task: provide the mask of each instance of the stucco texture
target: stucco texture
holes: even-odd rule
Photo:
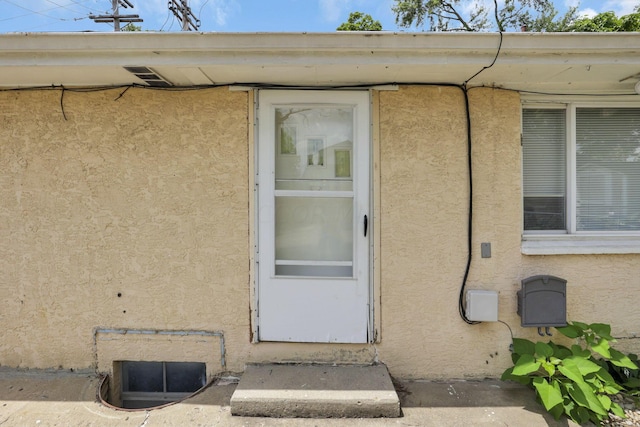
[[[208,373],[242,371],[246,363],[275,362],[387,363],[392,375],[403,378],[475,378],[499,376],[510,363],[510,331],[504,323],[465,324],[458,315],[458,298],[467,260],[468,203],[467,132],[464,93],[456,87],[401,86],[398,91],[381,91],[374,104],[375,172],[373,195],[377,207],[375,260],[378,343],[359,345],[252,343],[252,270],[254,225],[252,103],[249,94],[223,88],[192,91],[158,91],[138,88],[91,91],[30,90],[0,92],[0,328],[0,364],[14,367],[110,370],[115,360],[207,361]],[[516,92],[483,88],[469,90],[473,165],[473,255],[467,288],[499,291],[499,317],[517,337],[538,338],[535,328],[522,328],[515,309],[521,279],[541,273],[566,278],[569,320],[611,323],[623,349],[639,351],[640,260],[637,255],[526,256],[521,254],[522,210],[520,124],[521,99]],[[221,365],[221,337],[127,336],[117,333],[95,333],[96,327],[221,332],[224,336],[226,365]],[[492,258],[480,258],[480,243],[492,243]]]
[[[468,211],[467,141],[464,96],[460,89],[452,87],[403,87],[399,91],[380,93],[380,163],[381,245],[380,249],[382,338],[378,347],[380,358],[389,362],[392,373],[405,377],[450,378],[497,376],[510,364],[510,332],[505,324],[490,322],[468,326],[458,314],[458,298],[466,263]],[[469,90],[473,163],[473,226],[472,259],[467,288],[499,291],[499,319],[509,325],[515,336],[536,340],[549,340],[538,336],[536,328],[520,328],[516,296],[522,279],[539,274],[553,275],[567,279],[568,320],[611,323],[614,336],[620,337],[618,349],[640,351],[640,316],[636,307],[640,297],[640,263],[637,255],[527,256],[521,254],[522,209],[520,129],[520,98],[517,92],[479,88]],[[492,243],[492,258],[480,258],[481,242]]]
[[[34,368],[88,368],[97,363],[93,341],[93,328],[136,328],[209,331],[224,330],[229,334],[226,344],[232,354],[249,340],[248,283],[248,191],[247,94],[225,88],[197,91],[158,91],[137,89],[82,92],[48,90],[0,92],[0,291],[2,295],[0,358],[1,365]],[[167,361],[200,358],[201,350],[190,356],[184,338],[166,336],[164,349],[173,342],[173,350],[154,356]],[[136,352],[117,351],[128,346],[119,344],[119,334],[98,342],[99,350],[136,361]],[[209,340],[212,370],[221,370],[216,336]],[[242,370],[237,358],[228,368]]]

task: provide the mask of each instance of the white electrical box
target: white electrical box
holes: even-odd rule
[[[493,322],[498,321],[498,294],[496,291],[482,290],[468,290],[466,293],[466,317],[472,321],[482,321]]]

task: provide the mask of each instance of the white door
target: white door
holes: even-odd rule
[[[323,342],[363,343],[368,341],[370,320],[369,301],[369,164],[369,92],[293,91],[264,91],[258,95],[258,175],[256,180],[258,189],[258,337],[260,341]]]

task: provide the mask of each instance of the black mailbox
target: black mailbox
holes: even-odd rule
[[[517,292],[518,303],[517,312],[521,318],[521,327],[561,327],[567,325],[566,318],[566,280],[557,277],[546,275],[538,275],[522,280],[521,285],[521,290]]]

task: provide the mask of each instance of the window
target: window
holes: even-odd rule
[[[524,109],[523,114],[523,160],[524,226],[525,230],[564,230],[566,222],[565,217],[566,193],[566,117],[565,110],[553,109]]]
[[[560,106],[525,106],[522,118],[523,187],[524,227],[525,239],[543,235],[551,236],[566,235],[574,238],[578,236],[640,236],[640,109],[625,106],[613,107],[569,104]]]
[[[121,361],[122,407],[131,409],[152,407],[161,405],[181,399],[202,388],[206,383],[206,367],[205,363],[189,362],[141,362]]]
[[[579,108],[576,112],[576,231],[640,231],[640,109],[613,109]]]

